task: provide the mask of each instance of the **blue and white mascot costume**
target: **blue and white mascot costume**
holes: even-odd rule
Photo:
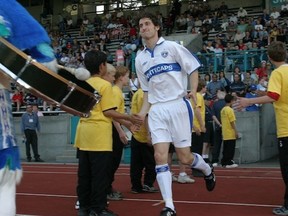
[[[0,36],[7,40],[20,50],[24,51],[34,59],[55,71],[57,66],[53,51],[50,45],[50,40],[48,35],[44,28],[15,0],[0,0]],[[1,75],[0,80],[0,216],[16,216],[16,206],[15,202],[16,198],[16,184],[20,182],[22,174],[19,151],[15,137],[12,115],[12,111],[10,97],[10,93],[7,88],[9,88],[9,83]]]

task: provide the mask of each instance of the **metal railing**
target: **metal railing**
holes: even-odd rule
[[[209,72],[210,73],[214,73],[222,71],[227,72],[232,72],[237,65],[240,69],[240,70],[244,72],[248,71],[253,70],[254,67],[260,67],[262,60],[268,61],[267,50],[265,49],[250,49],[248,50],[226,51],[222,53],[213,53],[215,52],[207,53],[203,53],[199,52],[196,54],[200,61],[203,66],[198,70],[203,73]]]

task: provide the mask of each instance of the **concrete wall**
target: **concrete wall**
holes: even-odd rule
[[[239,163],[239,154],[241,154],[241,163],[250,163],[255,162],[260,160],[260,147],[259,136],[260,132],[259,127],[259,112],[236,112],[236,125],[238,132],[242,134],[242,135],[241,139],[237,140],[237,145],[236,143],[237,148],[235,151],[235,158],[234,156],[235,161]]]
[[[238,131],[242,134],[242,138],[237,141],[237,147],[234,158],[236,162],[239,162],[239,155],[241,152],[241,163],[251,163],[268,159],[278,154],[276,134],[275,118],[272,104],[267,104],[263,105],[260,112],[236,112],[236,116],[237,120],[236,123]],[[75,125],[73,126],[72,116],[68,114],[63,114],[58,116],[45,116],[40,118],[41,132],[38,137],[39,143],[39,153],[42,159],[48,162],[60,162],[64,163],[77,162],[76,157],[76,150],[71,143],[73,142],[74,136],[70,133],[75,133]],[[22,142],[22,137],[20,129],[20,117],[14,117],[14,121],[18,143],[20,147],[21,159],[26,160],[25,146]],[[123,160],[125,163],[125,157],[127,160],[127,156],[124,151],[123,156]]]
[[[49,116],[39,117],[40,121],[41,131],[38,135],[38,147],[40,156],[43,160],[51,162],[55,162],[57,157],[63,155],[67,150],[71,150],[75,151],[70,143],[71,143],[70,138],[70,133],[71,115],[67,114],[55,116]],[[20,148],[21,158],[26,160],[25,144],[22,141],[22,136],[20,126],[21,117],[14,117],[14,123],[17,140]],[[33,157],[32,148],[31,153]]]
[[[177,34],[176,34],[168,36],[163,36],[165,39],[173,41],[182,41],[184,46],[190,51],[194,53],[196,53],[202,49],[202,35],[200,34],[193,34],[179,33]]]
[[[260,128],[260,160],[264,160],[268,158],[270,158],[278,154],[277,141],[276,131],[275,116],[273,106],[272,104],[266,104],[261,107]]]

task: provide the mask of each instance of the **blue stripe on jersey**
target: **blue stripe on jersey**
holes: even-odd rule
[[[180,72],[181,71],[181,67],[178,63],[174,63],[168,64],[168,63],[166,64],[159,64],[155,66],[154,66],[144,73],[146,75],[148,82],[150,79],[150,78],[156,75],[158,75],[162,73],[172,72],[172,71],[176,72]]]
[[[169,167],[168,164],[166,164],[164,165],[155,166],[157,167],[155,169],[156,173],[166,172],[169,171]]]
[[[193,122],[193,114],[191,105],[188,100],[184,97],[183,98],[183,99],[187,106],[189,116],[190,124],[190,128],[192,132]]]

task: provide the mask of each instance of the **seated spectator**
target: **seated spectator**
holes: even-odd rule
[[[233,40],[234,40],[235,35],[237,31],[237,23],[236,25],[234,21],[230,21],[228,24],[227,28],[226,29],[226,36],[228,41]]]
[[[269,44],[272,42],[277,40],[277,38],[280,34],[279,29],[278,30],[277,26],[274,26],[272,30],[269,32],[269,36],[268,40]]]
[[[187,28],[187,20],[184,14],[182,14],[177,18],[176,22],[177,28],[179,30],[186,30]]]
[[[202,20],[197,16],[194,23],[194,27],[198,30],[202,27]]]
[[[209,37],[209,32],[207,28],[206,27],[202,27],[201,34],[202,34],[202,38],[203,42],[207,42]],[[188,27],[187,29],[187,34],[188,32]]]
[[[29,92],[28,92],[24,95],[24,99],[23,100],[25,105],[28,105],[37,104],[38,100],[38,98]]]
[[[187,16],[187,34],[190,34],[192,30],[192,29],[194,26],[194,21],[193,17],[189,14]],[[208,35],[206,40],[206,35],[204,39],[203,27],[202,29],[202,37],[203,41],[205,41],[208,39]],[[206,31],[205,34],[208,34],[208,31]]]
[[[244,79],[244,75],[242,74],[239,66],[235,66],[234,71],[233,69],[233,73],[231,77],[231,82],[234,82],[234,75],[237,74],[238,74],[241,79],[242,82]]]
[[[238,21],[238,20],[237,16],[233,13],[232,13],[229,19],[229,22],[232,22],[237,25]]]
[[[230,92],[232,93],[236,93],[237,96],[244,97],[245,95],[245,84],[242,82],[239,74],[234,74],[234,81],[231,83],[230,88]]]
[[[245,32],[241,32],[240,30],[237,30],[236,34],[234,36],[234,40],[233,38],[234,42],[238,42],[239,40],[243,40],[243,39],[245,36]]]
[[[23,104],[23,93],[21,92],[16,88],[14,91],[14,93],[12,97],[12,101],[14,104],[12,105],[16,106],[16,110],[17,112],[20,111],[20,108]]]
[[[245,96],[245,98],[253,98],[258,97],[257,92],[256,94],[257,86],[254,84],[252,84],[248,89],[248,91]],[[247,107],[246,106],[246,111],[259,111],[259,109],[260,105],[258,104],[254,104],[252,105],[251,105]]]
[[[225,12],[222,17],[222,21],[221,28],[223,31],[227,31],[226,30],[229,24],[229,20]]]
[[[270,20],[270,16],[267,9],[265,9],[264,8],[263,13],[261,16],[261,24],[264,26],[266,22],[268,22]]]
[[[208,13],[206,16],[205,14],[205,17],[202,23],[202,26],[207,28],[208,30],[208,31],[212,29],[212,21]]]
[[[225,73],[224,71],[220,71],[219,74],[219,80],[221,81],[222,87],[226,90],[224,91],[228,92],[230,91],[230,87],[231,83],[229,80],[229,79],[226,78]]]
[[[267,70],[266,67],[266,62],[267,61],[263,60],[261,62],[261,67],[258,68],[256,72],[257,75],[259,80],[263,77],[268,77],[268,75],[266,71]]]
[[[272,10],[271,14],[270,12],[270,17],[272,17],[276,20],[280,17],[280,13],[276,10],[276,7],[273,7]]]
[[[245,19],[240,19],[240,22],[237,26],[237,32],[238,30],[242,33],[245,33],[247,30],[248,25],[245,21]]]
[[[267,90],[268,85],[267,78],[267,77],[263,77],[259,79],[259,84],[257,86],[257,90],[259,91],[266,92]]]
[[[247,71],[244,78],[243,82],[245,85],[247,90],[251,85],[252,85],[256,83],[256,82],[251,76],[251,72],[249,71]]]
[[[237,17],[239,18],[243,18],[247,16],[248,14],[246,10],[244,8],[240,7],[237,13]]]
[[[220,80],[218,80],[218,78],[217,74],[213,74],[212,76],[212,80],[211,82],[207,84],[207,89],[206,93],[209,97],[213,99],[213,100],[216,99],[217,93],[217,91],[222,89],[223,88],[222,84]]]

